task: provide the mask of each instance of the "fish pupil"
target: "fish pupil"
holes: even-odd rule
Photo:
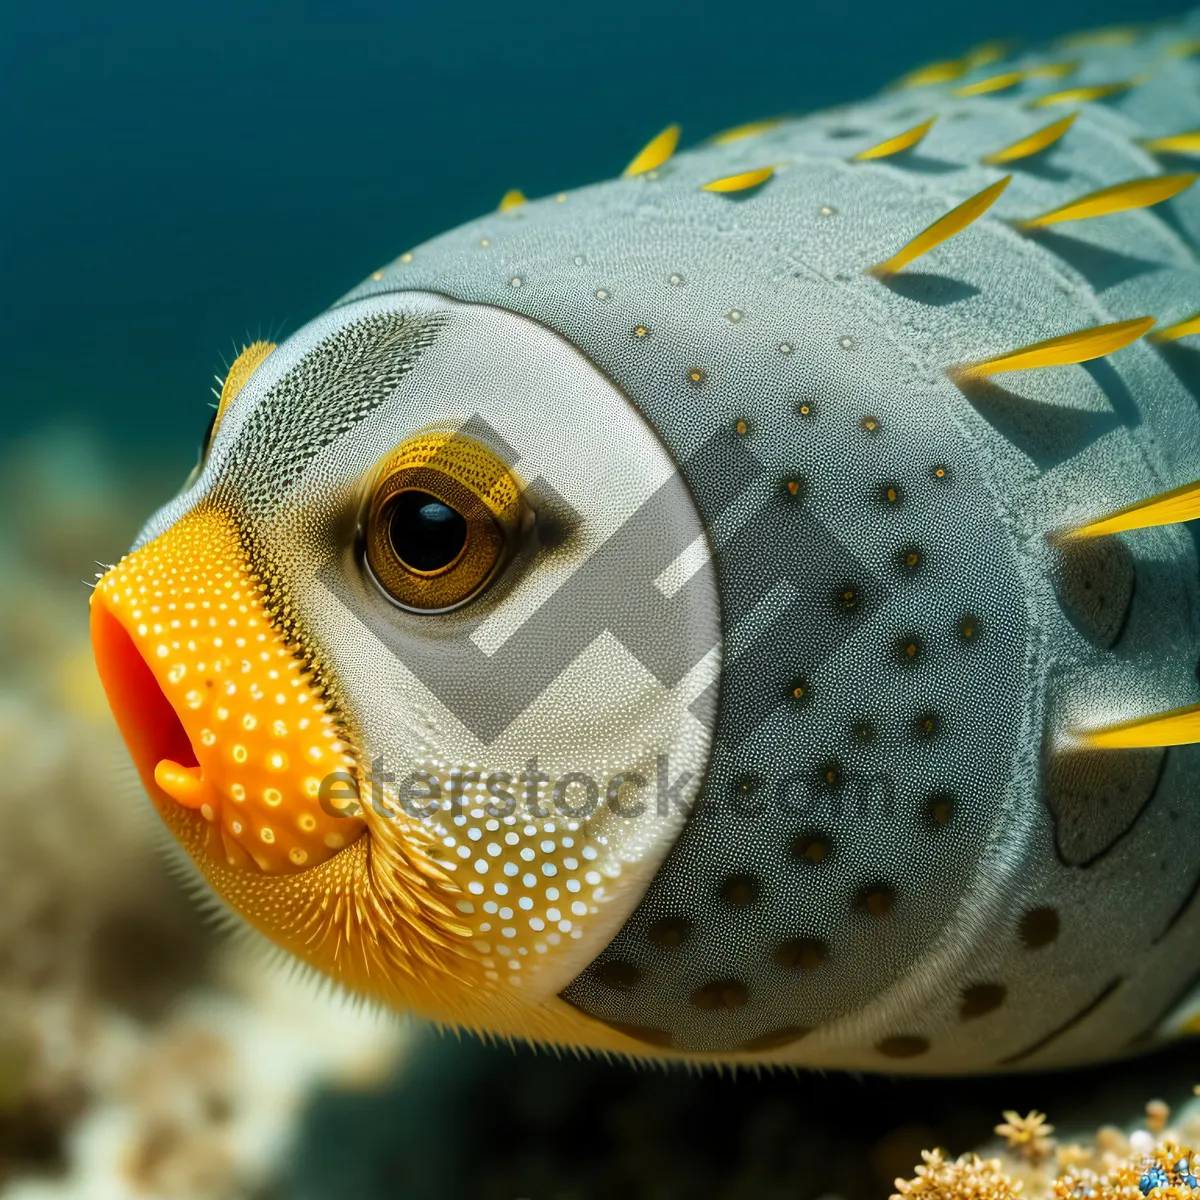
[[[467,523],[462,515],[435,496],[425,492],[413,490],[402,493],[394,505],[389,524],[389,534],[393,550],[403,563],[415,572],[430,573],[440,571],[454,563],[462,552],[467,538]]]

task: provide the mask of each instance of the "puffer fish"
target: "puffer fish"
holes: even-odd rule
[[[213,893],[254,930],[351,992],[451,1027],[644,1059],[939,1073],[1035,1068],[1116,1057],[1200,1029],[1200,681],[1200,584],[1193,518],[1200,514],[1200,188],[1200,13],[1172,24],[1103,31],[1032,51],[991,45],[914,72],[875,98],[830,112],[745,125],[679,151],[675,126],[655,137],[618,178],[534,201],[511,191],[497,210],[401,255],[280,344],[249,344],[228,371],[200,465],[92,592],[94,654],[116,718],[157,814]]]

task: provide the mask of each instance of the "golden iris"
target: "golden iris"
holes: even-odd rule
[[[434,430],[407,439],[377,467],[364,521],[365,554],[369,568],[381,587],[401,607],[424,612],[439,612],[457,607],[474,598],[494,580],[511,556],[527,515],[520,486],[506,464],[490,448],[458,432]]]

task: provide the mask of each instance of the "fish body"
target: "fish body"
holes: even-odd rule
[[[164,821],[214,890],[252,925],[307,963],[370,998],[484,1032],[641,1057],[941,1073],[1050,1066],[1118,1056],[1190,1030],[1199,1013],[1200,853],[1195,715],[1200,609],[1192,482],[1200,475],[1200,358],[1186,324],[1200,307],[1200,197],[1180,153],[1200,149],[1200,16],[1164,27],[1114,32],[1012,57],[993,47],[917,72],[877,98],[828,113],[744,127],[677,154],[668,129],[617,179],[533,202],[511,192],[498,210],[403,254],[277,348],[255,344],[233,365],[202,467],[95,590],[92,625],[101,673],[134,758]],[[1099,526],[1097,520],[1178,488],[1178,496]]]

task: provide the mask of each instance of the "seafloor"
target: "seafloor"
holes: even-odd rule
[[[1068,1074],[939,1081],[780,1073],[759,1076],[648,1070],[438,1036],[422,1027],[364,1013],[271,963],[262,945],[216,930],[170,871],[151,815],[122,751],[93,671],[86,635],[87,586],[97,558],[114,560],[165,487],[143,460],[135,473],[82,435],[47,432],[0,452],[0,1151],[0,1197],[27,1200],[168,1197],[184,1200],[373,1200],[386,1197],[559,1200],[883,1198],[896,1191],[941,1200],[1007,1200],[1014,1195],[1133,1200],[1156,1187],[1160,1197],[1192,1195],[1190,1145],[1200,1145],[1200,1055],[1191,1044],[1135,1062]],[[1004,1110],[1048,1112],[1055,1134],[1019,1122],[1007,1140],[992,1133]],[[952,1160],[977,1149],[998,1163]],[[942,1147],[921,1166],[921,1150]]]

